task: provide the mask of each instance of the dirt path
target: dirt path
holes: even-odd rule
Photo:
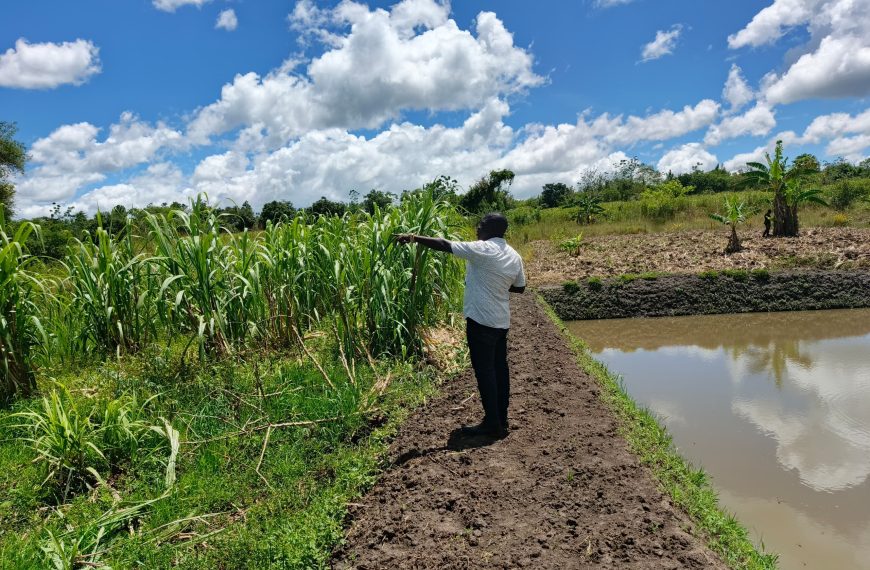
[[[726,568],[713,552],[688,531],[692,523],[672,505],[617,432],[616,421],[600,401],[594,381],[579,370],[561,335],[531,295],[514,296],[510,352],[513,391],[510,410],[512,431],[506,439],[493,443],[458,440],[451,432],[459,425],[477,421],[480,406],[470,371],[443,387],[442,395],[426,404],[403,425],[390,451],[393,464],[359,506],[354,507],[346,545],[335,555],[334,568],[384,569],[389,568]]]

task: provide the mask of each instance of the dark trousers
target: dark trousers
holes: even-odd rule
[[[507,424],[507,418],[510,392],[509,371],[507,359],[507,339],[508,329],[500,329],[482,325],[471,319],[467,319],[467,338],[472,366],[474,370],[484,411],[484,424],[494,427]]]

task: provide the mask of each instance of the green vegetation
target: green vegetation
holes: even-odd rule
[[[769,154],[765,154],[766,164],[754,162],[747,163],[751,170],[746,174],[748,179],[758,185],[769,189],[773,194],[773,237],[797,236],[799,230],[798,207],[807,202],[812,202],[827,205],[821,197],[821,189],[804,189],[802,176],[812,172],[812,166],[807,159],[788,165],[788,159],[783,156],[782,141],[777,141],[773,159]]]
[[[579,232],[575,237],[562,241],[559,245],[559,249],[575,257],[580,255],[581,248],[583,244],[583,234]]]
[[[731,254],[741,251],[742,247],[736,231],[737,225],[744,222],[747,216],[743,202],[738,202],[730,200],[727,196],[724,201],[724,214],[713,213],[709,214],[711,218],[730,227],[731,231],[730,237],[725,249],[725,254]]]
[[[423,248],[394,244],[393,235],[410,232],[449,237],[462,222],[449,203],[426,191],[407,194],[399,206],[317,219],[304,212],[272,222],[261,233],[234,232],[224,223],[233,216],[198,199],[188,208],[144,213],[145,233],[131,216],[111,230],[100,215],[96,228],[71,241],[60,264],[45,274],[26,247],[37,226],[19,223],[11,237],[0,227],[4,248],[0,261],[4,367],[0,381],[9,409],[0,413],[0,565],[5,568],[168,567],[322,567],[341,534],[346,503],[370,485],[386,449],[386,439],[409,408],[430,392],[435,375],[421,364],[426,328],[442,323],[454,311],[461,284],[461,264]]]
[[[17,132],[17,124],[0,121],[0,206],[8,217],[13,211],[14,187],[8,178],[14,173],[23,174],[27,158],[25,146],[14,139]]]
[[[593,377],[602,388],[601,397],[620,420],[622,432],[633,450],[651,470],[671,499],[691,517],[700,531],[704,533],[711,548],[733,569],[769,569],[776,568],[777,555],[760,553],[752,543],[745,528],[731,515],[720,509],[715,491],[703,470],[692,467],[676,451],[669,435],[650,412],[639,407],[624,390],[619,378],[609,371],[604,365],[593,358],[587,346],[579,339],[571,335],[544,300],[540,299],[550,317],[562,331],[567,341],[575,353],[579,366]]]

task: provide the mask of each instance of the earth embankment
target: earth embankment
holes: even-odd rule
[[[863,270],[841,271],[816,270],[774,272],[750,271],[709,272],[697,275],[682,274],[621,277],[583,280],[560,286],[543,287],[540,292],[562,320],[570,320],[731,313],[787,311],[870,307],[870,271]]]
[[[400,429],[390,451],[391,464],[370,493],[351,509],[347,542],[334,556],[333,567],[367,569],[398,568],[726,568],[695,532],[691,520],[675,507],[618,432],[618,421],[599,397],[600,385],[580,369],[560,332],[531,295],[514,296],[509,358],[512,373],[511,434],[501,441],[463,440],[453,432],[458,425],[475,423],[481,414],[472,372],[466,371],[443,387],[441,394],[419,409]]]

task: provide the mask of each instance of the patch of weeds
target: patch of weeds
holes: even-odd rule
[[[701,279],[710,280],[716,279],[719,275],[718,271],[712,270],[708,270],[706,271],[701,271],[698,275]]]
[[[722,271],[722,275],[729,277],[736,281],[746,281],[749,275],[747,271],[738,269],[726,269]]]
[[[564,282],[562,286],[564,291],[570,294],[574,294],[578,292],[580,288],[579,284],[576,281],[570,280]]]
[[[768,281],[770,278],[770,272],[764,268],[756,269],[750,271],[751,278],[761,281]]]
[[[626,284],[636,280],[640,278],[639,274],[628,273],[630,274],[624,274],[620,275],[616,278],[618,282],[622,284]]]
[[[596,291],[600,291],[603,287],[603,282],[601,278],[596,276],[587,278],[587,284],[590,290]]]

